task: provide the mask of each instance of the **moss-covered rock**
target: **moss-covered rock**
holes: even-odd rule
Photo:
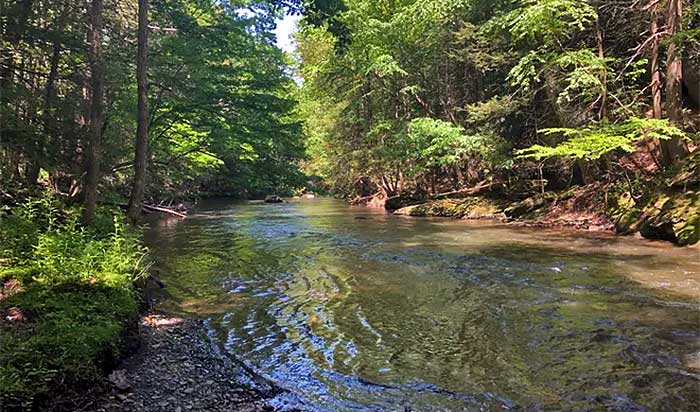
[[[401,208],[394,213],[400,215],[420,217],[448,217],[470,219],[480,219],[503,218],[502,205],[498,202],[488,198],[475,196],[463,199],[448,199],[438,200],[418,205]]]
[[[607,212],[613,220],[615,225],[615,229],[617,233],[626,235],[638,232],[641,223],[642,211],[635,200],[628,191],[623,191],[622,193],[611,197]]]
[[[548,205],[553,201],[557,199],[558,195],[556,193],[548,192],[549,193],[535,195],[519,202],[513,204],[504,210],[505,215],[510,218],[518,218],[544,207]]]
[[[691,245],[697,243],[700,239],[700,192],[696,191],[666,193],[659,195],[647,204],[640,217],[639,231],[645,238],[666,240],[671,241],[679,245]]]
[[[587,224],[597,216],[586,212],[593,207],[610,223],[605,228],[612,228],[611,219],[614,223],[617,233],[626,234],[639,233],[646,238],[670,241],[680,245],[692,245],[700,241],[700,191],[683,189],[664,185],[650,185],[644,197],[635,199],[625,189],[611,190],[610,195],[595,197],[590,194],[591,190],[578,192],[573,189],[557,194],[550,193],[536,196],[514,204],[509,204],[504,200],[497,200],[481,196],[474,196],[463,199],[445,199],[401,208],[394,212],[398,215],[425,217],[448,217],[468,219],[515,219],[522,221],[558,225],[570,223],[572,213],[579,213]],[[579,210],[576,206],[582,198],[593,199],[587,209]],[[564,216],[567,220],[556,219],[557,207],[561,208]],[[571,198],[576,193],[572,206],[562,201]]]

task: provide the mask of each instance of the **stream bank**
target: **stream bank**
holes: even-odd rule
[[[478,195],[460,199],[440,199],[402,207],[392,212],[397,215],[420,217],[448,217],[462,219],[494,219],[513,224],[539,227],[572,228],[580,230],[612,232],[623,235],[638,235],[648,239],[669,241],[680,246],[697,244],[700,239],[700,191],[692,189],[697,185],[697,175],[687,175],[685,180],[675,182],[664,187],[649,190],[640,196],[635,197],[617,187],[598,183],[557,192],[547,192],[534,195],[519,201],[510,201],[497,196]]]
[[[265,402],[266,394],[273,390],[258,378],[250,375],[231,359],[221,352],[207,334],[206,324],[201,320],[179,317],[157,312],[148,312],[142,318],[138,328],[140,347],[133,355],[125,359],[109,376],[106,390],[95,402],[94,407],[86,410],[98,412],[121,412],[134,411],[173,412],[196,411],[259,412],[272,410]]]

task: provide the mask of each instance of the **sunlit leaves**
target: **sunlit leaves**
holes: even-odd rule
[[[542,129],[542,133],[546,135],[562,135],[566,140],[562,143],[553,147],[537,145],[516,152],[518,157],[538,160],[547,158],[558,157],[589,160],[596,160],[607,154],[618,150],[630,153],[636,150],[635,143],[641,140],[648,139],[668,140],[674,138],[686,139],[687,135],[667,120],[648,119],[632,117],[622,124],[612,124],[605,122],[597,123],[583,129],[559,128]]]
[[[523,7],[508,14],[506,18],[510,33],[517,39],[531,42],[540,41],[545,44],[549,44],[573,33],[584,30],[586,26],[595,21],[597,14],[595,10],[587,1],[581,0],[531,0]]]
[[[607,77],[609,69],[608,60],[599,58],[597,54],[588,49],[577,50],[564,52],[555,59],[554,64],[565,73],[565,89],[559,94],[560,104],[569,103],[575,100],[590,100],[605,92],[606,85],[603,83],[603,79]]]
[[[213,179],[219,188],[226,186],[227,192],[257,193],[276,190],[274,186],[282,186],[290,172],[296,180],[295,162],[303,153],[300,138],[300,126],[294,117],[293,83],[284,54],[272,44],[270,35],[265,28],[268,23],[258,24],[258,19],[272,19],[268,12],[243,13],[233,4],[224,4],[214,1],[181,1],[166,4],[156,10],[159,20],[175,29],[174,34],[158,38],[154,45],[154,77],[164,85],[157,95],[154,104],[161,116],[156,116],[152,127],[157,158],[160,162],[179,165],[178,170],[166,172],[172,177],[177,172],[189,171],[185,175],[172,178],[183,184],[206,184]],[[258,165],[266,171],[255,178],[248,174],[257,173]],[[256,7],[258,2],[248,2],[238,7]]]
[[[517,65],[512,68],[509,73],[508,78],[512,85],[521,88],[525,91],[529,91],[533,86],[540,82],[542,66],[547,62],[547,57],[544,53],[537,51],[531,51],[521,58]]]

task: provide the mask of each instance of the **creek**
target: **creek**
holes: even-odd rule
[[[166,286],[158,308],[208,319],[212,334],[224,349],[285,390],[270,402],[278,409],[329,412],[370,411],[697,411],[700,393],[700,250],[626,237],[570,231],[516,227],[493,222],[400,217],[330,199],[295,200],[281,205],[213,200],[202,203],[186,220],[164,220],[153,224],[146,237]]]

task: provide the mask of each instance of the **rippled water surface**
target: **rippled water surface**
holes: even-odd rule
[[[275,205],[210,202],[185,221],[164,221],[155,225],[148,238],[167,286],[161,308],[205,317],[226,349],[253,369],[287,390],[271,402],[280,410],[334,411],[697,411],[700,403],[700,250],[627,238],[507,226],[492,223],[398,217],[364,208],[353,208],[333,200],[324,199]]]

